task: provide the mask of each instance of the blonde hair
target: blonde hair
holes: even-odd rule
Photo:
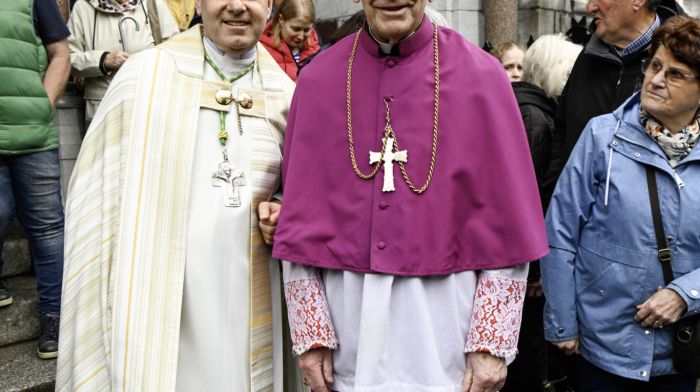
[[[507,51],[513,48],[516,48],[520,50],[524,53],[525,51],[522,46],[514,42],[508,42],[503,42],[496,44],[490,53],[495,57],[502,63],[503,57]]]
[[[552,35],[544,35],[537,39],[527,50],[523,62],[523,71],[522,80],[535,85],[543,89],[548,97],[557,100],[560,96],[575,62],[583,47],[567,40],[563,34],[554,34]]]
[[[279,47],[281,40],[281,30],[280,19],[282,18],[286,21],[296,18],[305,18],[309,23],[313,23],[316,17],[315,14],[315,8],[312,0],[282,0],[272,20],[273,46]]]

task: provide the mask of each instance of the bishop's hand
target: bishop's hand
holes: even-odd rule
[[[265,244],[272,245],[275,231],[281,209],[281,205],[275,202],[261,202],[258,206],[259,225]]]
[[[507,368],[504,359],[494,356],[489,353],[477,352],[471,352],[467,354],[465,378],[462,389],[463,392],[495,392],[502,388],[505,382],[507,373]]]
[[[307,351],[299,357],[298,363],[302,373],[304,384],[309,386],[313,392],[331,392],[330,386],[333,381],[332,356],[332,351],[327,348],[318,348]]]

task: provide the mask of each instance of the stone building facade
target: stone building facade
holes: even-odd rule
[[[571,25],[571,17],[579,19],[585,15],[586,0],[518,0],[518,42],[526,43],[530,35],[537,37],[541,35],[567,31]],[[483,6],[484,2],[493,0],[433,0],[430,6],[445,16],[451,27],[464,35],[467,39],[480,45],[484,42],[484,25]],[[349,0],[315,0],[317,15],[321,32],[332,30],[337,24],[341,23],[354,13],[360,10],[361,6]],[[700,16],[700,0],[683,0],[684,6],[689,13],[694,16]]]

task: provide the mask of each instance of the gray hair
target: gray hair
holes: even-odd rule
[[[523,61],[523,71],[522,80],[535,85],[543,89],[548,97],[557,100],[560,96],[575,62],[583,47],[567,40],[563,34],[557,34],[555,35],[544,35],[538,38],[527,50]]]

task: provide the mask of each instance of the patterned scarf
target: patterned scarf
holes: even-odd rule
[[[640,120],[646,132],[651,138],[657,142],[667,157],[670,165],[674,168],[688,155],[696,144],[700,133],[700,111],[697,112],[693,121],[679,132],[673,134],[645,110],[640,107]]]
[[[120,4],[118,0],[88,0],[91,5],[95,8],[108,13],[120,13],[133,10],[139,4],[140,0],[127,0],[124,4]]]

